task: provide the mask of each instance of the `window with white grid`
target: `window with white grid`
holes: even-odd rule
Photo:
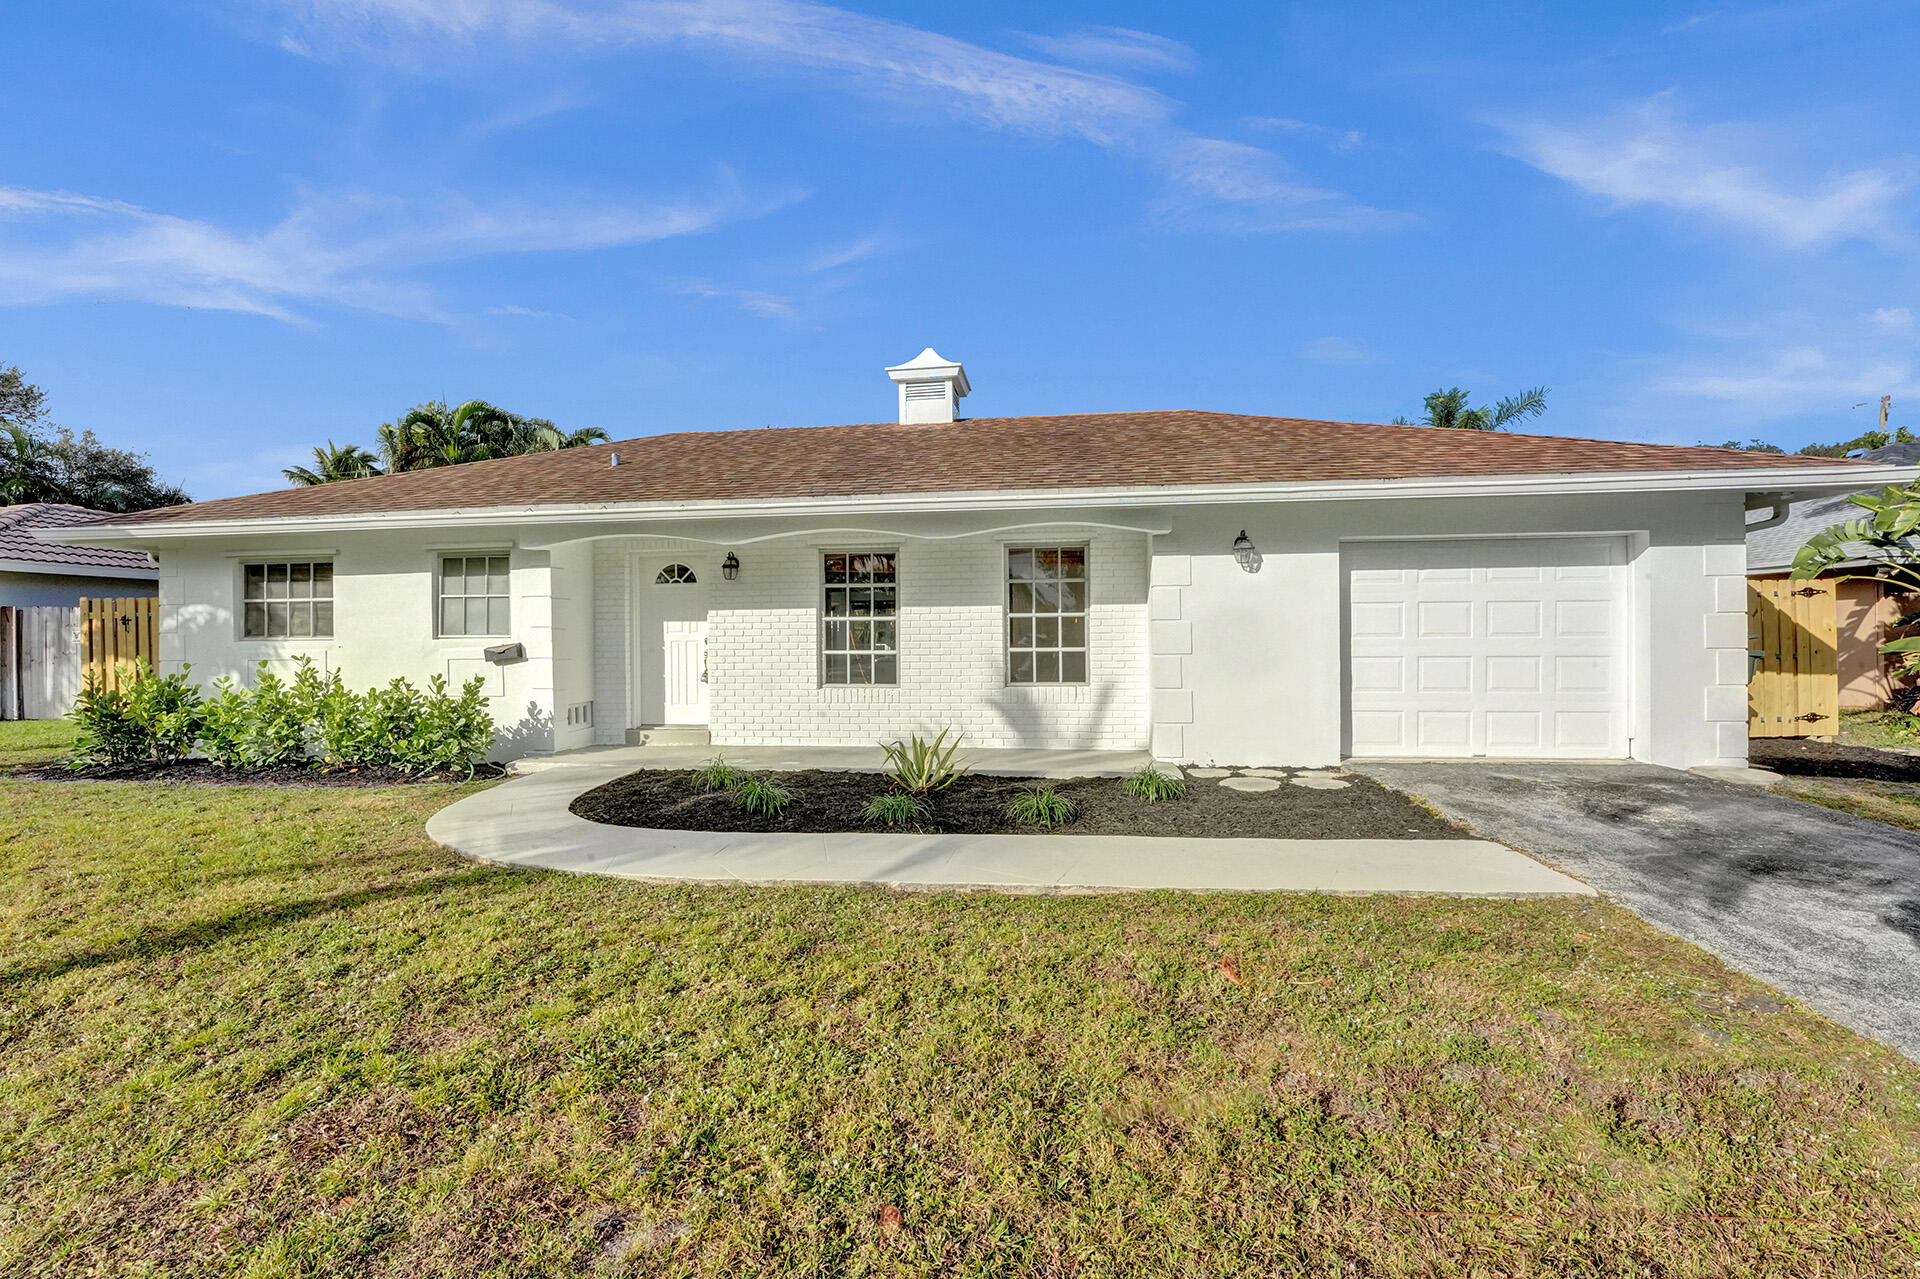
[[[892,552],[862,552],[858,553],[826,553],[823,557],[823,683],[842,685],[895,685],[898,681],[896,555]]]
[[[242,565],[242,602],[243,636],[247,638],[285,638],[332,637],[334,624],[333,565],[328,561],[250,562]]]
[[[1014,684],[1085,684],[1088,668],[1087,623],[1088,595],[1087,550],[1084,546],[1015,546],[1007,549],[1007,680]]]
[[[509,556],[503,555],[442,556],[439,589],[439,634],[444,637],[505,636],[510,630],[509,600]]]

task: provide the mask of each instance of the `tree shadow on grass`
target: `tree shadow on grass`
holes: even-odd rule
[[[57,978],[68,973],[129,960],[152,960],[183,951],[205,948],[274,928],[321,916],[351,911],[366,905],[417,898],[473,886],[504,887],[523,873],[496,867],[474,866],[402,884],[357,890],[269,906],[243,908],[218,917],[196,920],[170,927],[147,928],[124,940],[35,963],[0,968],[0,990]]]

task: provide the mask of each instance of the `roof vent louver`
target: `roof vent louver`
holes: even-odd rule
[[[903,365],[889,367],[886,371],[898,388],[900,424],[947,424],[957,419],[957,401],[970,393],[970,386],[962,364],[944,359],[929,346],[915,359]]]

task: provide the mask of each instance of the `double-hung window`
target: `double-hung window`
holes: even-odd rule
[[[866,552],[862,553],[826,553],[823,557],[823,683],[831,685],[894,685],[898,683],[898,590],[895,552]]]
[[[332,637],[334,624],[333,565],[330,561],[248,562],[242,565],[242,633],[245,638],[291,638]]]
[[[1007,549],[1007,680],[1013,684],[1078,684],[1087,682],[1088,662],[1087,621],[1088,599],[1087,548],[1080,546],[1014,546]]]
[[[510,631],[508,555],[442,556],[439,580],[439,634],[444,637],[505,636]]]

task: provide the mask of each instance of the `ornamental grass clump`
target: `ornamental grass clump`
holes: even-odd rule
[[[793,797],[789,790],[775,783],[747,775],[731,790],[735,800],[744,811],[754,815],[777,816],[789,806]]]
[[[744,770],[728,762],[722,756],[715,756],[704,763],[692,773],[692,782],[704,792],[735,792],[744,783],[750,779],[750,775]]]
[[[862,809],[862,818],[868,824],[898,827],[920,825],[932,815],[930,805],[921,796],[897,790],[874,796],[867,801]]]
[[[887,763],[883,773],[893,785],[910,794],[923,797],[935,791],[947,788],[970,770],[971,765],[957,760],[962,735],[956,733],[950,745],[946,740],[951,729],[944,729],[930,741],[915,734],[907,740],[881,744]]]
[[[1163,773],[1155,765],[1149,764],[1122,778],[1122,787],[1128,793],[1154,803],[1183,797],[1188,789],[1183,778]]]
[[[1076,812],[1075,805],[1052,786],[1040,785],[1023,791],[1009,804],[1008,815],[1015,824],[1049,830],[1067,824],[1074,819]]]

